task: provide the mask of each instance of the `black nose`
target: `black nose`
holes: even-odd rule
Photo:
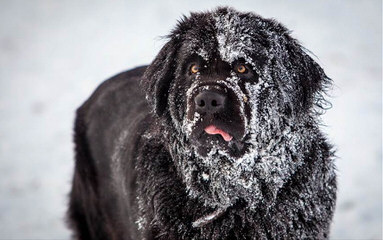
[[[225,106],[226,96],[225,94],[214,91],[207,90],[200,92],[194,99],[196,111],[200,113],[215,113],[222,110]]]

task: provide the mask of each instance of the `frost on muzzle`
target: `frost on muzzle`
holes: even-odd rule
[[[198,148],[198,152],[204,156],[211,148],[218,148],[228,152],[233,155],[239,155],[243,149],[243,140],[245,132],[246,119],[243,109],[243,104],[240,100],[244,97],[238,96],[230,85],[226,81],[219,80],[201,84],[193,84],[187,92],[187,117],[184,126],[187,134],[193,142]]]

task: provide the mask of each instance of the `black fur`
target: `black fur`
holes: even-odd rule
[[[167,42],[151,65],[124,72],[104,82],[78,110],[75,126],[76,162],[68,214],[69,224],[77,239],[294,239],[325,239],[329,237],[329,230],[336,199],[336,179],[332,148],[320,131],[318,125],[320,110],[326,107],[322,95],[331,82],[321,68],[291,36],[285,27],[273,20],[263,18],[252,13],[242,13],[230,8],[219,8],[212,12],[194,13],[180,21]],[[214,91],[226,97],[224,109],[214,113],[198,112],[195,101],[196,95],[204,91]],[[233,139],[226,141],[221,136],[207,134],[206,127],[212,124],[228,133]],[[189,72],[193,63],[199,67],[199,74]],[[240,65],[246,66],[246,72],[242,74],[234,70]]]

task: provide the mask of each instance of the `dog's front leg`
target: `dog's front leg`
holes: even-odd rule
[[[192,226],[193,218],[193,212],[198,211],[198,204],[188,198],[184,184],[177,174],[170,155],[162,147],[150,146],[143,147],[142,155],[138,158],[137,167],[137,190],[139,210],[140,229],[143,234],[143,239],[164,239],[168,240],[175,239],[189,239],[190,235],[195,231]]]

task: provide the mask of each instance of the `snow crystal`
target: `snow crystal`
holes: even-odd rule
[[[208,223],[221,216],[226,210],[226,208],[220,208],[212,213],[198,219],[192,223],[192,226],[195,228],[200,227],[207,224]]]
[[[199,56],[200,56],[206,61],[208,62],[209,61],[209,57],[208,53],[205,49],[201,48],[196,52]]]
[[[137,222],[136,220],[137,227],[138,225],[138,230],[143,230],[146,223],[146,220],[143,216],[139,216]]]
[[[202,179],[206,181],[209,180],[209,175],[207,173],[203,172],[202,175]]]

